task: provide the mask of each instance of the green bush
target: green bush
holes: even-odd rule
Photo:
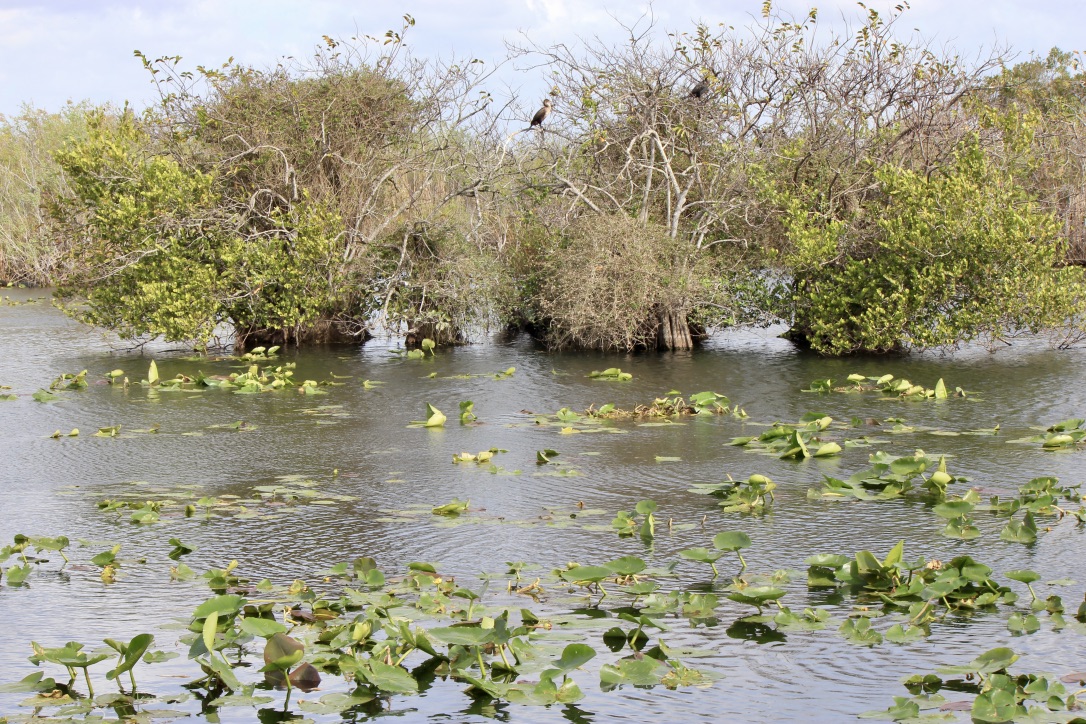
[[[1020,331],[1059,326],[1076,313],[1084,283],[1080,269],[1057,267],[1063,253],[1053,216],[1039,212],[1008,174],[995,165],[975,140],[961,145],[950,168],[929,176],[888,164],[874,171],[879,190],[863,207],[834,219],[823,219],[793,198],[786,207],[785,226],[791,247],[785,258],[794,275],[792,336],[822,353],[883,352],[951,345],[978,337],[997,338]]]
[[[284,337],[316,319],[330,302],[331,290],[328,268],[336,252],[333,243],[338,217],[304,200],[285,211],[273,210],[264,233],[243,237],[236,233],[231,219],[221,213],[214,175],[185,169],[169,156],[156,153],[151,135],[129,112],[117,118],[99,111],[88,115],[88,137],[70,143],[55,156],[70,182],[71,192],[51,204],[54,232],[71,245],[62,286],[58,291],[71,313],[84,322],[112,329],[123,337],[160,336],[169,341],[193,341],[206,346],[223,323],[232,325],[240,339],[260,330],[283,330]]]

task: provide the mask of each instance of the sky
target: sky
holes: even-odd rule
[[[54,0],[0,0],[0,114],[13,115],[26,103],[56,111],[68,100],[145,106],[156,97],[148,75],[132,52],[138,49],[151,57],[181,55],[186,65],[218,66],[229,58],[258,67],[273,66],[282,56],[307,57],[325,34],[338,39],[363,34],[382,36],[387,29],[400,29],[404,12],[412,14],[416,22],[406,39],[416,54],[429,57],[470,56],[493,62],[505,57],[505,41],[529,40],[544,44],[596,37],[619,44],[625,38],[621,23],[633,24],[650,12],[661,31],[692,29],[696,21],[744,26],[759,14],[763,0],[656,0],[652,3],[612,0],[511,0],[487,3],[458,0],[293,0]],[[1079,0],[913,0],[897,27],[907,34],[915,29],[927,40],[939,46],[949,45],[966,57],[996,45],[1009,46],[1024,60],[1032,51],[1044,56],[1053,45],[1065,50],[1086,49],[1086,4]],[[854,0],[776,0],[775,8],[802,17],[811,6],[819,9],[819,25],[834,25],[863,12]],[[542,71],[503,68],[506,93],[516,93],[518,87],[538,87]],[[867,6],[884,12],[898,2],[867,0]]]

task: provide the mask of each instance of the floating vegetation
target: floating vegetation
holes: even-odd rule
[[[975,722],[1039,721],[1048,722],[1082,722],[1078,697],[1082,690],[1068,691],[1063,683],[1080,683],[1080,674],[1069,674],[1061,680],[1046,674],[1011,674],[1007,670],[1019,657],[1011,648],[998,647],[987,651],[965,665],[940,667],[937,674],[913,675],[903,682],[913,697],[894,697],[894,704],[886,710],[865,712],[861,717],[894,721],[923,720],[924,712],[938,709],[944,711],[967,710]],[[952,702],[939,694],[943,690],[976,695],[972,701]]]
[[[808,558],[808,588],[846,587],[863,603],[882,603],[888,610],[907,610],[909,626],[926,625],[941,618],[938,611],[958,611],[1013,604],[1019,599],[1009,587],[997,583],[992,577],[992,569],[968,556],[958,556],[948,562],[921,558],[910,563],[903,559],[904,541],[900,541],[881,561],[869,551],[859,551],[852,558],[836,555],[817,555]]]
[[[425,359],[427,351],[433,358],[435,355],[435,349],[436,345],[433,339],[425,338],[420,342],[420,348],[408,350],[402,349],[393,349],[389,350],[390,354],[407,359]]]
[[[202,371],[191,374],[179,373],[171,378],[160,378],[156,362],[152,360],[149,366],[147,377],[139,383],[158,392],[192,392],[215,388],[232,391],[236,394],[257,394],[292,389],[302,395],[323,395],[328,393],[322,388],[339,384],[331,380],[324,381],[306,380],[299,382],[294,379],[295,363],[285,363],[281,365],[262,367],[254,363],[247,366],[243,372],[236,372],[225,375],[205,375]],[[123,374],[123,370],[115,370],[109,374],[114,385]],[[273,356],[266,355],[241,359],[264,360]]]
[[[284,507],[296,507],[306,505],[324,506],[357,501],[356,496],[322,490],[319,481],[302,475],[278,476],[276,484],[256,485],[251,488],[250,498],[242,498],[236,495],[201,496],[198,487],[182,487],[171,489],[148,489],[147,483],[127,483],[129,490],[114,492],[114,497],[97,501],[96,506],[100,512],[128,515],[130,522],[146,525],[159,522],[163,518],[178,519],[198,516],[205,521],[215,518],[228,518],[239,520],[257,518],[270,519],[284,515]]]
[[[507,452],[507,450],[494,447],[474,454],[466,452],[463,452],[453,455],[453,463],[464,463],[473,462],[480,465],[487,464],[491,461],[496,454]]]
[[[592,371],[587,376],[592,379],[615,381],[630,381],[633,377],[632,373],[627,373],[618,368],[610,368],[600,371]]]
[[[60,390],[82,390],[87,388],[88,384],[86,378],[88,371],[84,370],[78,373],[65,373],[59,376],[50,384],[49,389],[53,391]]]
[[[447,418],[441,411],[434,407],[430,403],[426,403],[426,419],[421,421],[413,421],[409,423],[408,427],[415,427],[432,428],[443,427]]]
[[[198,676],[186,687],[214,706],[259,705],[273,699],[256,693],[255,686],[285,689],[288,708],[292,690],[312,691],[327,677],[342,677],[349,690],[320,697],[318,708],[299,705],[304,711],[346,712],[380,697],[416,694],[433,671],[468,684],[468,694],[534,706],[576,701],[584,695],[574,678],[585,679],[581,669],[600,654],[588,643],[561,643],[567,632],[584,628],[572,619],[547,619],[524,606],[524,600],[544,591],[539,579],[528,585],[521,576],[525,563],[508,564],[513,578],[501,593],[488,595],[488,586],[473,590],[440,573],[432,562],[411,562],[403,576],[389,580],[370,557],[336,564],[321,574],[326,584],[320,594],[302,580],[279,588],[264,581],[255,585],[233,573],[235,564],[202,576],[216,593],[194,609],[182,640]],[[549,585],[605,599],[608,590],[645,601],[643,612],[635,616],[619,606],[613,616],[635,625],[628,632],[614,626],[603,630],[611,616],[579,618],[582,623],[600,622],[601,639],[613,655],[599,667],[598,680],[603,692],[626,686],[707,687],[719,676],[690,667],[681,658],[698,652],[671,647],[659,637],[650,649],[651,633],[669,630],[659,619],[669,615],[700,621],[713,616],[719,600],[713,594],[661,593],[653,577],[667,571],[652,571],[641,558],[626,556],[598,565],[569,564],[548,576]],[[76,671],[81,669],[89,697],[82,713],[117,703],[116,696],[105,702],[95,699],[91,668],[112,656],[106,650],[85,654],[83,644],[72,642],[54,650],[32,643],[31,664],[60,666],[70,674],[67,685],[36,671],[2,690],[31,692],[44,699],[58,692],[70,702],[81,700],[75,689]],[[115,681],[126,672],[132,689],[119,688],[124,702],[136,703],[136,665],[166,660],[165,652],[150,652],[154,636],[142,632],[127,640],[106,639],[115,657],[105,679]],[[254,647],[263,663],[262,682],[252,680],[250,659]],[[196,574],[181,563],[174,571],[180,580],[194,580]],[[143,705],[168,700],[143,691],[138,696]],[[343,584],[337,595],[327,587],[334,581]],[[748,588],[746,598],[756,597],[758,592]],[[259,591],[259,602],[246,598]],[[456,501],[441,509],[467,504]],[[426,627],[411,623],[428,619]]]
[[[584,414],[591,418],[609,419],[668,417],[678,417],[686,415],[721,415],[730,413],[737,417],[746,417],[745,413],[738,408],[730,409],[728,398],[723,394],[707,391],[692,394],[685,399],[680,392],[673,390],[658,398],[648,405],[639,405],[631,410],[621,409],[610,403],[603,405],[597,409],[593,406],[587,409]]]
[[[1074,418],[1061,421],[1045,428],[1045,434],[1016,439],[1009,442],[1018,443],[1040,443],[1043,449],[1051,451],[1077,449],[1086,444],[1086,419]]]
[[[467,511],[471,501],[461,501],[455,498],[452,502],[442,505],[434,507],[431,512],[435,515],[442,516],[456,517]]]
[[[628,431],[610,424],[610,421],[591,414],[583,414],[575,412],[567,407],[563,407],[553,415],[534,415],[534,425],[539,426],[558,427],[561,434],[587,433],[625,433]]]
[[[698,483],[689,492],[712,496],[720,499],[720,506],[724,512],[762,513],[771,507],[774,500],[773,490],[777,487],[773,481],[761,474],[753,474],[745,482],[730,480],[719,483]]]
[[[630,537],[637,533],[643,541],[651,541],[655,536],[655,527],[656,523],[654,514],[657,509],[657,504],[651,500],[642,500],[637,503],[633,511],[619,511],[611,524],[620,537]]]
[[[1073,581],[1044,581],[1042,564],[1019,558],[996,569],[981,561],[984,544],[1034,554],[1038,538],[1066,517],[1063,533],[1086,519],[1079,486],[1041,475],[1015,487],[967,488],[968,478],[948,472],[948,455],[910,454],[873,453],[864,469],[841,479],[826,474],[806,496],[812,501],[878,501],[930,515],[930,544],[940,530],[953,556],[906,560],[904,539],[887,552],[817,553],[806,558],[804,570],[758,570],[757,531],[722,530],[710,516],[773,514],[779,523],[796,505],[825,510],[794,498],[816,476],[812,467],[763,459],[769,475],[681,485],[616,512],[579,503],[582,481],[502,479],[430,500],[391,503],[336,469],[320,477],[285,475],[224,489],[136,482],[68,489],[97,506],[102,521],[127,535],[72,551],[67,537],[18,535],[0,550],[0,577],[13,597],[57,577],[86,580],[117,595],[144,585],[157,572],[162,581],[209,596],[184,617],[178,651],[152,651],[155,634],[121,626],[101,647],[72,642],[54,648],[30,641],[31,662],[42,669],[0,687],[0,692],[24,692],[27,714],[11,721],[32,721],[51,706],[54,719],[94,719],[115,714],[135,720],[195,713],[211,721],[229,707],[258,708],[278,701],[282,710],[261,709],[259,717],[280,720],[323,715],[353,720],[390,713],[394,698],[423,694],[438,680],[452,682],[478,707],[571,705],[593,690],[616,697],[633,687],[711,687],[721,672],[689,666],[697,656],[721,656],[721,647],[703,650],[676,644],[693,631],[763,645],[822,635],[860,647],[892,647],[938,640],[942,631],[968,626],[972,617],[996,622],[984,630],[1012,638],[1086,631],[1086,604],[1068,610],[1056,588]],[[564,529],[585,538],[576,562],[509,561],[500,572],[459,579],[435,561],[391,561],[385,570],[369,555],[333,563],[306,580],[271,582],[222,555],[199,534],[218,525],[279,519],[291,531],[322,521],[318,506],[339,506],[353,502],[367,524],[450,537],[459,525],[533,528],[533,537]],[[583,437],[554,442],[549,433],[632,432],[638,445],[655,433],[636,426],[679,426],[718,445],[758,424],[759,435],[732,438],[731,445],[789,461],[847,457],[852,449],[902,438],[846,438],[848,429],[876,425],[884,435],[997,433],[1000,427],[962,432],[939,431],[897,418],[852,418],[848,425],[815,411],[792,423],[755,424],[722,393],[673,391],[628,411],[609,404],[578,413],[567,407],[505,426],[525,436],[518,462],[542,477],[592,476],[573,467],[624,448],[623,444],[586,452]],[[1013,659],[996,648],[967,665],[908,679],[910,694],[873,718],[935,720],[969,709],[977,721],[1073,721],[1079,692],[1047,675],[1007,673]],[[149,394],[216,387],[244,395],[289,389],[306,394],[335,394],[345,376],[297,382],[293,363],[277,364],[275,347],[233,358],[244,365],[231,375],[161,377],[154,361],[140,384]],[[517,475],[494,464],[502,448],[455,452],[485,442],[470,436],[500,429],[480,424],[471,399],[458,402],[459,423],[426,439],[467,478],[482,473]],[[931,390],[890,378],[849,379],[851,387],[822,389],[921,399],[950,397],[942,380]],[[656,463],[701,465],[704,456],[670,440],[639,455],[646,478],[676,472]],[[180,691],[146,691],[144,667],[179,654],[188,658],[174,666],[192,680]],[[1030,441],[1048,449],[1076,449],[1086,436],[1083,419],[1058,422]],[[332,397],[332,404],[285,404],[293,417],[352,419],[349,401]],[[245,411],[187,434],[222,431],[216,442],[246,442],[230,435],[257,429]],[[714,499],[690,520],[668,518],[684,489]],[[87,372],[59,376],[40,401],[54,400],[86,387]],[[528,500],[528,512],[488,512],[498,488]],[[420,473],[406,460],[397,473],[382,467],[375,481],[404,483]],[[446,428],[446,415],[426,402],[425,418],[409,426]],[[97,437],[122,437],[122,424],[93,428]],[[130,384],[122,369],[104,375],[112,385]],[[938,692],[972,693],[968,702],[950,702]],[[103,681],[116,685],[118,693],[96,694]],[[623,380],[615,367],[597,378]],[[417,356],[434,357],[434,348],[424,344]],[[108,390],[111,400],[127,399],[122,390]],[[508,371],[469,377],[508,378]],[[410,457],[394,449],[365,451]],[[262,433],[277,429],[258,417]],[[724,454],[749,460],[732,446]],[[395,404],[393,396],[366,397]],[[365,379],[366,391],[382,385]],[[832,459],[816,469],[834,470]]]
[[[910,399],[946,399],[950,397],[966,397],[969,393],[957,386],[953,393],[949,393],[941,377],[933,388],[926,388],[921,385],[916,385],[904,378],[896,378],[891,374],[873,377],[853,373],[847,377],[848,385],[835,386],[832,378],[818,379],[811,382],[808,388],[801,390],[802,392],[825,393],[853,393],[880,392],[886,395]]]
[[[21,306],[38,304],[47,299],[47,297],[28,298],[23,300],[13,299],[9,295],[4,295],[0,300],[0,306]]]
[[[262,346],[257,346],[236,358],[244,361],[267,360],[278,356],[279,346],[274,346],[266,348]]]
[[[516,367],[510,367],[505,370],[494,373],[461,374],[442,377],[441,379],[454,379],[461,380],[483,378],[487,378],[499,380],[507,379],[513,376],[516,371]],[[430,377],[437,378],[436,372]]]
[[[740,550],[750,547],[752,543],[751,539],[746,533],[739,531],[731,531],[718,534],[714,537],[712,542],[715,550],[710,551],[709,549],[702,547],[687,549],[679,552],[680,556],[685,559],[709,564],[713,572],[714,579],[719,573],[715,564],[726,552],[735,552],[743,569],[747,567]]]
[[[882,450],[869,456],[870,468],[854,474],[844,480],[825,475],[822,490],[811,489],[807,497],[834,500],[850,498],[858,500],[888,500],[906,496],[919,486],[927,496],[939,499],[945,496],[947,486],[956,481],[966,481],[966,478],[956,478],[947,473],[945,455],[937,459],[927,456],[923,450],[917,450],[910,456],[893,456]],[[923,473],[934,467],[934,471],[926,478]]]
[[[992,496],[987,505],[977,506],[982,510],[988,510],[998,514],[1012,515],[1019,510],[1024,510],[1032,514],[1062,517],[1070,514],[1080,521],[1086,520],[1086,514],[1081,505],[1083,498],[1080,489],[1080,484],[1066,486],[1059,484],[1059,479],[1051,476],[1044,476],[1033,479],[1018,489],[1018,496],[1011,498],[1001,499],[998,495]],[[1078,510],[1071,511],[1057,504],[1061,500],[1079,504]]]
[[[842,450],[841,445],[834,441],[825,440],[821,435],[833,422],[833,418],[815,413],[807,413],[798,424],[775,423],[768,429],[759,435],[733,438],[729,444],[767,452],[783,459],[803,459],[811,457],[828,457],[840,454]]]
[[[6,563],[11,557],[17,555],[23,565],[13,565],[0,572],[0,578],[6,578],[8,585],[20,585],[24,583],[37,565],[48,563],[48,559],[26,554],[32,546],[37,554],[46,551],[58,552],[66,565],[69,561],[64,551],[71,545],[69,539],[64,536],[49,537],[41,536],[28,536],[21,534],[16,534],[13,539],[13,543],[0,548],[0,564]]]

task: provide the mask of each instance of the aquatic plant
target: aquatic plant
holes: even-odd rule
[[[769,429],[757,436],[748,436],[733,438],[729,444],[754,449],[761,449],[774,454],[781,459],[803,459],[811,457],[827,457],[840,454],[843,448],[836,442],[823,440],[820,434],[834,422],[831,417],[809,412],[798,424],[774,423]]]
[[[720,506],[724,512],[762,513],[771,507],[775,499],[773,493],[777,486],[772,480],[762,474],[753,474],[745,482],[730,480],[719,483],[697,483],[689,492],[712,496],[720,499]]]
[[[888,500],[902,497],[912,492],[919,482],[925,495],[939,499],[944,496],[948,485],[957,479],[947,473],[944,455],[936,459],[918,449],[910,456],[893,456],[883,450],[870,455],[871,468],[858,472],[843,480],[825,475],[822,490],[811,489],[808,494],[808,498],[834,500],[849,498],[861,500]],[[931,467],[936,468],[927,478],[923,475]]]
[[[995,723],[1017,721],[1071,722],[1081,720],[1075,710],[1079,707],[1078,692],[1069,692],[1058,679],[1044,674],[1010,674],[1007,669],[1020,657],[1008,647],[998,647],[986,651],[965,665],[940,667],[937,674],[913,675],[903,683],[916,697],[895,697],[895,703],[888,710],[867,712],[861,715],[865,718],[905,721],[919,718],[923,709],[936,707],[947,701],[936,693],[943,689],[975,694],[975,698],[967,704],[973,721]],[[962,676],[962,679],[949,679],[948,676]],[[920,691],[931,693],[921,696]]]
[[[955,388],[954,393],[948,393],[947,388],[942,378],[938,380],[933,388],[926,388],[921,385],[916,385],[904,378],[895,378],[891,373],[878,376],[866,376],[854,373],[848,376],[849,385],[835,386],[832,378],[813,380],[803,392],[826,393],[834,392],[849,393],[880,392],[884,394],[910,399],[947,399],[951,397],[966,397],[968,393],[960,387]]]

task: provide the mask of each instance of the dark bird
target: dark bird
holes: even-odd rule
[[[545,99],[542,106],[532,118],[530,124],[530,128],[540,126],[550,113],[552,108],[552,103],[549,99]]]
[[[689,95],[690,98],[701,99],[707,94],[710,89],[709,81],[707,77],[700,81],[690,90]]]

